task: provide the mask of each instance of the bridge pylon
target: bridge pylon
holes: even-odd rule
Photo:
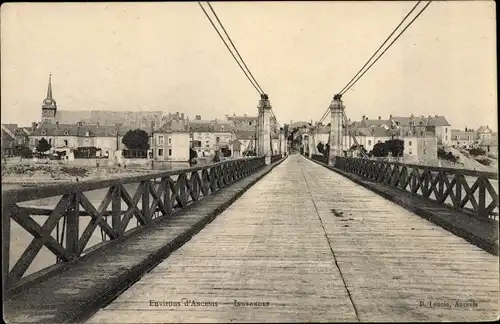
[[[336,157],[343,156],[343,116],[345,107],[342,102],[340,94],[336,94],[333,99],[330,105],[331,120],[330,135],[329,150],[329,154],[328,161],[330,166],[335,166]]]
[[[270,165],[271,161],[271,127],[270,123],[271,113],[272,106],[271,105],[267,94],[262,94],[257,107],[258,109],[258,135],[257,133],[258,140],[257,151],[257,155],[261,156],[265,156],[265,161],[266,165]]]

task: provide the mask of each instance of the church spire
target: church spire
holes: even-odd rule
[[[49,75],[48,87],[47,92],[47,99],[52,99],[52,93],[51,76],[51,72]]]

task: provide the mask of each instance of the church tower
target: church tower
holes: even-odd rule
[[[55,119],[57,110],[57,106],[56,101],[53,99],[52,94],[51,75],[50,73],[48,84],[47,95],[42,104],[42,117],[41,122],[47,124],[51,124],[55,123]]]

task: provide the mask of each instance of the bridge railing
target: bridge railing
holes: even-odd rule
[[[150,225],[153,219],[163,216],[168,216],[196,201],[248,175],[265,166],[265,157],[254,157],[220,162],[215,164],[185,169],[112,180],[98,180],[60,185],[51,185],[28,188],[4,190],[2,200],[2,217],[3,281],[7,291],[11,292],[30,282],[43,279],[60,270],[67,264],[77,260],[93,250],[104,247],[112,241],[124,238],[139,228]],[[21,244],[23,239],[30,244]],[[90,249],[91,242],[96,243]],[[136,219],[135,225],[130,221]],[[17,260],[15,254],[20,255]]]
[[[436,201],[440,203],[445,203],[457,209],[479,218],[486,219],[498,219],[498,208],[499,204],[498,189],[498,174],[493,172],[483,172],[470,170],[427,166],[394,162],[372,160],[352,157],[337,157],[335,167],[348,172],[357,174],[371,180],[411,192]]]
[[[278,161],[282,158],[282,154],[274,154],[276,155],[272,155],[271,158],[271,163],[274,163]]]

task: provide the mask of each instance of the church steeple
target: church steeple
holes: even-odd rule
[[[51,74],[49,74],[49,78],[47,91],[47,95],[42,104],[42,123],[53,123],[55,120],[57,109],[57,104],[53,97],[52,90],[51,78]]]
[[[52,99],[52,91],[51,78],[51,74],[49,74],[49,79],[48,84],[47,95],[46,99]]]

